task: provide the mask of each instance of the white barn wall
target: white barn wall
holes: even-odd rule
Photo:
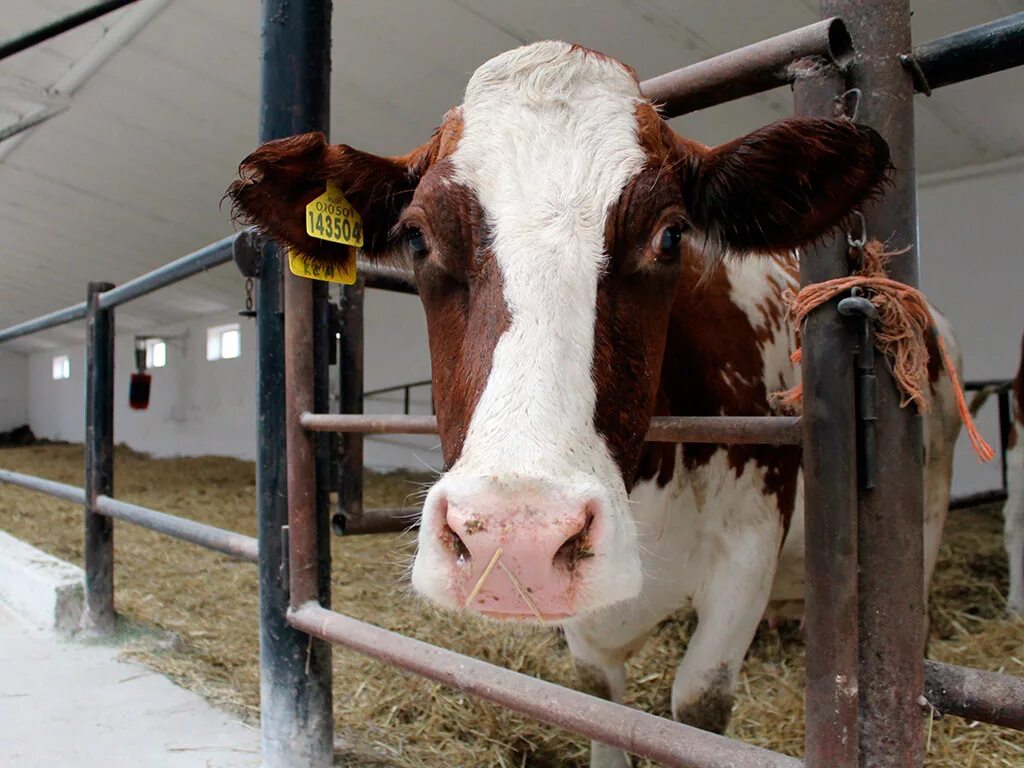
[[[129,380],[134,369],[133,332],[118,334],[115,351],[115,441],[156,456],[217,455],[255,459],[255,325],[232,314],[218,314],[190,322],[150,328],[136,332],[167,337],[167,367],[152,370],[152,392],[148,410],[132,411],[128,403]],[[15,423],[29,422],[40,438],[81,442],[84,434],[84,354],[81,347],[71,347],[0,358],[4,384],[0,416],[6,416],[8,398],[14,404],[21,397],[21,411],[13,404],[9,410]],[[367,291],[366,389],[373,389],[429,377],[429,358],[426,351],[425,325],[418,298]],[[366,440],[365,463],[375,469],[438,467],[439,459],[436,437],[393,436]],[[206,328],[240,321],[242,353],[238,359],[206,361]],[[52,380],[52,359],[61,353],[70,355],[71,379]],[[368,403],[367,411],[384,413],[402,410],[401,394],[392,399]],[[430,413],[429,390],[416,391],[413,412]]]
[[[953,324],[963,355],[966,379],[1010,378],[1016,373],[1024,318],[1024,163],[1018,163],[977,170],[972,178],[969,170],[954,177],[923,177],[919,191],[922,288]],[[1000,483],[998,460],[981,466],[963,435],[954,458],[954,490],[959,493],[996,488]],[[987,439],[997,448],[999,436],[995,400],[990,400],[977,421]]]
[[[28,359],[26,355],[0,349],[0,431],[7,431],[27,423],[28,419]]]

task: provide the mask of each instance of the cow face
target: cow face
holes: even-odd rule
[[[639,595],[642,578],[635,526],[627,501],[659,387],[668,319],[684,259],[787,250],[823,235],[878,187],[889,161],[885,144],[875,133],[847,122],[804,118],[786,120],[718,148],[708,148],[675,135],[641,96],[635,74],[617,61],[566,43],[542,42],[512,51],[487,62],[471,77],[462,106],[451,111],[430,141],[405,157],[375,157],[311,134],[267,143],[244,161],[229,193],[243,215],[292,248],[325,258],[338,258],[337,246],[306,236],[302,208],[332,181],[364,217],[366,257],[402,254],[412,261],[428,324],[436,406],[446,469],[426,499],[412,579],[416,589],[439,604],[506,618],[561,620]]]

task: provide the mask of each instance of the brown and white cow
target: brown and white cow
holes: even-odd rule
[[[412,260],[428,324],[436,406],[446,471],[426,497],[412,579],[415,590],[440,605],[503,619],[542,619],[562,625],[586,689],[621,700],[625,684],[624,663],[662,619],[685,605],[694,607],[699,622],[673,684],[673,713],[685,722],[720,731],[727,725],[738,669],[769,600],[782,553],[775,598],[786,602],[802,596],[802,483],[798,448],[644,444],[651,415],[760,415],[773,413],[771,395],[800,381],[781,293],[795,286],[798,266],[793,250],[828,233],[855,207],[877,192],[889,164],[888,147],[874,131],[842,120],[790,118],[713,149],[676,135],[642,96],[633,70],[596,52],[559,42],[541,42],[500,55],[476,70],[460,107],[451,110],[431,140],[404,157],[377,157],[311,134],[268,143],[244,160],[230,193],[239,212],[287,245],[322,258],[340,258],[338,247],[306,236],[303,209],[331,180],[363,215],[369,259],[402,253]],[[928,573],[933,566],[948,496],[952,439],[957,429],[948,383],[934,366],[937,406],[928,418]],[[623,754],[596,744],[593,765],[624,765]]]

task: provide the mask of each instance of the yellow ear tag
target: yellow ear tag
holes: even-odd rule
[[[355,283],[356,277],[356,248],[348,247],[348,257],[343,264],[311,257],[292,249],[288,249],[288,263],[290,271],[295,275],[311,279],[350,285]]]
[[[361,217],[350,204],[337,186],[328,182],[325,192],[306,205],[306,232],[312,237],[327,241],[361,248],[363,244],[363,227]]]

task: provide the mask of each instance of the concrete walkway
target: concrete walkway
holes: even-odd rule
[[[139,664],[117,660],[117,647],[66,641],[28,627],[0,603],[0,767],[19,768],[257,768],[260,764],[258,733],[208,705],[203,699],[172,684],[167,678]]]

